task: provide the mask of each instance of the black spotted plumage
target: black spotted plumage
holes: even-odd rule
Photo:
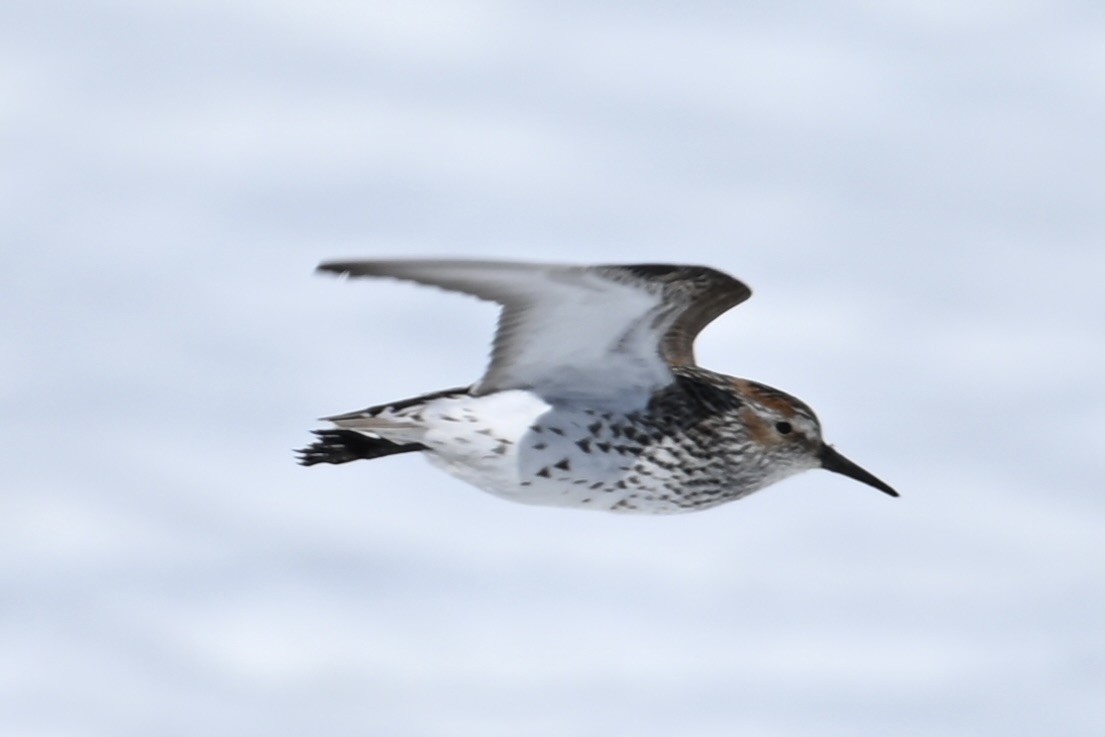
[[[736,499],[800,471],[818,466],[844,474],[896,496],[894,490],[823,443],[814,411],[789,393],[697,367],[692,344],[704,326],[752,294],[746,285],[721,271],[703,266],[646,263],[587,266],[490,261],[402,260],[324,262],[320,271],[353,277],[388,277],[436,286],[498,303],[502,308],[487,371],[473,384],[326,418],[336,429],[318,431],[316,441],[299,452],[302,464],[334,463],[417,452],[454,475],[500,496],[525,502],[651,513],[702,509]]]

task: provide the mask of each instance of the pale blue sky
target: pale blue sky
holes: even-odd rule
[[[0,507],[0,732],[28,737],[152,735],[747,735],[755,737],[1101,734],[1105,729],[1105,614],[1103,481],[1105,192],[1105,13],[1094,3],[335,2],[46,2],[0,8],[0,269],[5,485]],[[487,305],[404,285],[336,282],[310,273],[322,258],[390,255],[513,257],[561,261],[680,261],[710,264],[748,281],[756,296],[706,330],[697,351],[704,365],[789,390],[818,409],[830,442],[903,492],[897,501],[836,475],[811,472],[730,506],[679,518],[634,518],[508,505],[406,456],[334,468],[298,469],[291,458],[318,416],[471,381],[481,373],[496,313]]]

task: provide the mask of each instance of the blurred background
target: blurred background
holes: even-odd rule
[[[1105,505],[1103,482],[1105,263],[1105,9],[1093,2],[674,2],[171,0],[15,1],[0,5],[0,315],[3,476],[0,511],[0,733],[23,737],[189,735],[752,735],[756,736],[1105,734]],[[817,408],[831,443],[903,492],[898,501],[837,475],[813,471],[734,504],[690,516],[645,518],[511,505],[447,477],[412,455],[338,467],[297,468],[292,457],[320,416],[474,381],[483,370],[496,313],[491,305],[406,285],[332,280],[311,274],[320,259],[414,255],[589,262],[673,261],[709,264],[747,280],[757,295],[707,329],[697,347],[703,365],[786,389]]]

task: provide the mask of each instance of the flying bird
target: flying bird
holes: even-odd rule
[[[812,409],[797,398],[763,384],[710,371],[695,364],[693,340],[708,323],[752,295],[745,283],[705,266],[650,264],[584,266],[497,261],[427,260],[324,261],[318,271],[352,277],[385,277],[430,285],[498,303],[502,308],[488,368],[477,383],[323,418],[333,427],[315,431],[316,441],[298,452],[301,465],[338,464],[404,453],[420,453],[444,471],[490,493],[516,502],[637,513],[665,514],[707,509],[742,497],[804,470],[822,468],[842,474],[896,497],[894,489],[840,454],[823,440],[820,423]]]

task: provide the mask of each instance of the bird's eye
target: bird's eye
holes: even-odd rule
[[[792,425],[788,422],[784,421],[780,421],[775,424],[776,430],[781,434],[789,434],[793,429]]]

